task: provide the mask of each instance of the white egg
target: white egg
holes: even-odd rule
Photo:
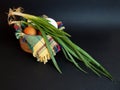
[[[55,27],[58,28],[58,26],[55,20],[51,18],[45,18],[50,21],[48,22]]]

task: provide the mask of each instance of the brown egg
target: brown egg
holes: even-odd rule
[[[31,35],[36,35],[37,33],[37,31],[31,26],[27,26],[29,27],[27,27],[22,31],[26,34]]]

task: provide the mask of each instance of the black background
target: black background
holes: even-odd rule
[[[2,0],[0,4],[0,58],[0,90],[120,90],[120,33],[120,0],[22,0]],[[114,81],[110,81],[110,80],[104,77],[101,78],[97,76],[88,69],[84,67],[83,63],[79,63],[88,71],[88,74],[85,74],[77,69],[69,62],[65,58],[62,52],[59,52],[56,57],[58,63],[63,73],[64,74],[59,74],[53,66],[51,60],[45,65],[42,63],[38,63],[35,58],[31,55],[22,51],[20,47],[19,48],[19,43],[14,34],[14,29],[7,24],[7,15],[9,8],[16,8],[20,6],[23,7],[26,13],[38,15],[46,14],[57,21],[62,20],[66,28],[65,31],[72,35],[71,39],[82,48],[90,54],[108,70],[114,77]]]

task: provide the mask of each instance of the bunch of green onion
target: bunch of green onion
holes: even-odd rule
[[[47,35],[49,35],[53,37],[55,41],[61,45],[62,46],[62,50],[66,58],[77,67],[77,68],[86,73],[86,71],[81,68],[79,64],[75,61],[75,58],[81,61],[85,64],[85,66],[92,70],[93,72],[99,76],[103,75],[112,80],[112,77],[108,71],[93,58],[86,52],[74,43],[69,39],[70,35],[64,31],[54,27],[54,26],[49,23],[49,21],[44,18],[37,16],[32,15],[24,13],[22,13],[21,8],[16,8],[18,9],[12,9],[14,10],[10,9],[9,11],[8,18],[8,22],[9,24],[20,23],[29,24],[31,23],[28,23],[24,21],[15,21],[15,16],[19,16],[31,21],[31,22],[35,24],[30,24],[37,30],[39,30],[41,32],[42,36],[43,37],[45,42],[46,42],[46,47],[47,47],[50,54],[51,59],[54,65],[59,72],[62,73],[56,61],[52,50],[50,46],[50,44],[46,36]],[[12,19],[9,18],[13,17],[12,18]]]

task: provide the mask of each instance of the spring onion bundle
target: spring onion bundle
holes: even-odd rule
[[[62,73],[58,65],[54,56],[55,56],[56,52],[54,52],[54,47],[52,43],[50,41],[52,37],[52,39],[55,45],[60,45],[62,50],[64,54],[67,59],[68,60],[76,66],[77,68],[86,73],[86,71],[82,69],[82,67],[76,62],[75,58],[83,62],[85,66],[92,70],[93,72],[99,76],[103,75],[110,79],[112,79],[112,77],[108,71],[92,57],[85,51],[74,43],[69,39],[70,35],[63,30],[65,28],[58,28],[50,23],[50,20],[45,18],[45,17],[36,16],[24,13],[23,13],[21,8],[16,8],[18,9],[9,9],[8,18],[8,22],[10,25],[12,24],[20,26],[23,25],[30,26],[34,28],[36,30],[40,31],[41,35],[35,35],[37,36],[31,35],[27,35],[21,31],[19,29],[16,34],[17,38],[21,37],[25,38],[31,47],[32,47],[33,55],[34,56],[38,59],[41,59],[37,61],[40,61],[45,63],[48,62],[46,61],[51,59],[54,65],[59,72]],[[36,55],[37,49],[38,48],[40,47],[41,43],[42,42],[44,43],[45,47],[44,52],[42,54],[44,55],[46,54],[47,56],[42,58],[41,56],[42,56],[41,53],[39,53],[40,55]],[[17,20],[17,17],[21,17],[25,19],[26,20]],[[41,42],[38,41],[41,40]]]

